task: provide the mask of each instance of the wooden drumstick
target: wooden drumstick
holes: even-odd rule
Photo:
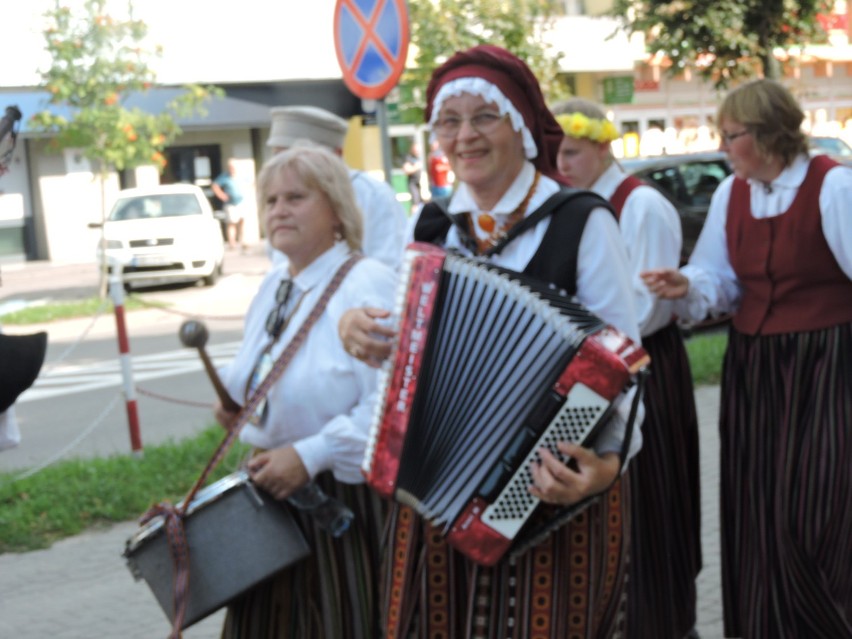
[[[233,400],[226,390],[205,348],[209,335],[207,328],[202,322],[195,320],[186,320],[179,329],[179,337],[183,345],[197,349],[209,378],[222,405],[227,411],[238,412],[242,407]]]

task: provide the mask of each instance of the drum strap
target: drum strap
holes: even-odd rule
[[[353,254],[341,265],[304,322],[256,390],[241,409],[227,435],[219,445],[198,479],[182,502],[177,507],[167,503],[156,504],[140,519],[143,525],[158,515],[164,517],[165,528],[174,566],[174,609],[173,626],[170,639],[180,639],[186,609],[189,581],[189,552],[183,522],[187,510],[197,492],[206,482],[210,474],[230,449],[242,427],[247,423],[274,383],[279,379],[297,351],[305,341],[312,327],[323,313],[328,302],[353,266],[363,257],[359,254]]]

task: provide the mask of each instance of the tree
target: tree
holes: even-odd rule
[[[543,37],[552,25],[553,2],[546,0],[419,0],[408,3],[412,47],[415,52],[414,67],[406,69],[400,81],[400,111],[404,122],[422,122],[426,87],[434,69],[456,52],[480,44],[493,44],[501,46],[517,55],[528,64],[539,80],[546,97],[554,101],[568,96],[567,87],[558,78],[560,54]]]
[[[826,36],[816,18],[817,14],[830,12],[832,0],[715,0],[711,2],[704,0],[615,0],[612,13],[626,18],[626,28],[629,33],[645,33],[650,54],[662,54],[672,62],[668,70],[671,75],[679,74],[688,67],[696,69],[703,78],[712,82],[719,90],[739,79],[757,76],[780,79],[781,69],[775,55],[776,49],[786,50],[807,42],[821,42]]]
[[[218,88],[192,85],[171,101],[164,112],[155,115],[124,106],[128,98],[150,91],[154,87],[155,75],[148,63],[161,53],[158,47],[152,51],[143,47],[148,26],[132,17],[132,2],[127,1],[127,17],[116,18],[106,12],[107,0],[84,0],[84,11],[72,11],[68,6],[58,6],[45,14],[49,24],[45,31],[46,48],[52,59],[50,68],[40,74],[50,96],[49,104],[69,107],[70,115],[66,117],[47,110],[34,114],[29,121],[33,130],[52,134],[49,147],[59,150],[70,147],[80,149],[80,153],[96,166],[101,185],[102,223],[106,218],[105,185],[109,172],[143,165],[155,165],[161,172],[167,163],[162,150],[182,132],[174,119],[195,112],[203,114],[205,101],[222,93]],[[101,295],[105,293],[106,263],[102,266]]]

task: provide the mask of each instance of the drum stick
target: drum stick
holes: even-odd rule
[[[195,320],[186,320],[179,329],[179,337],[183,345],[197,349],[205,369],[212,383],[216,393],[223,407],[230,412],[237,412],[242,408],[231,397],[226,390],[205,348],[209,335],[207,328],[202,322]]]

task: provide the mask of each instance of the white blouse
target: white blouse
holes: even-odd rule
[[[678,315],[690,321],[700,321],[706,318],[736,311],[741,297],[741,288],[731,265],[727,249],[726,228],[728,206],[734,177],[730,175],[722,182],[713,195],[706,220],[688,264],[680,270],[690,281],[689,289],[686,297],[676,301],[675,308]],[[837,165],[826,174],[819,197],[823,233],[830,249],[844,273],[852,279],[852,168]],[[800,156],[775,179],[768,188],[761,182],[749,179],[752,216],[756,219],[765,219],[781,215],[790,207],[806,175],[809,164],[808,157]]]
[[[682,231],[680,218],[676,209],[659,191],[648,185],[636,187],[626,198],[619,220],[619,224],[628,254],[631,282],[637,309],[641,334],[647,336],[668,325],[673,320],[673,301],[660,299],[650,292],[640,276],[642,272],[652,268],[667,267],[678,268],[682,246]],[[629,175],[614,162],[590,188],[609,201],[618,187]]]
[[[269,392],[267,417],[261,425],[246,424],[240,432],[241,440],[253,446],[268,449],[292,444],[311,477],[330,469],[339,481],[358,484],[364,480],[360,470],[377,395],[377,371],[347,354],[338,335],[338,323],[344,311],[363,306],[392,308],[397,276],[389,267],[373,259],[363,258],[350,271],[287,368]],[[276,306],[275,297],[280,281],[289,275],[286,262],[275,267],[265,277],[247,312],[242,344],[235,358],[222,372],[223,383],[232,397],[241,405],[245,403],[247,385],[261,353],[271,339],[266,330],[267,317]],[[291,297],[296,303],[295,311],[271,351],[272,361],[276,360],[305,320],[337,270],[351,254],[344,243],[338,243],[295,276]]]

